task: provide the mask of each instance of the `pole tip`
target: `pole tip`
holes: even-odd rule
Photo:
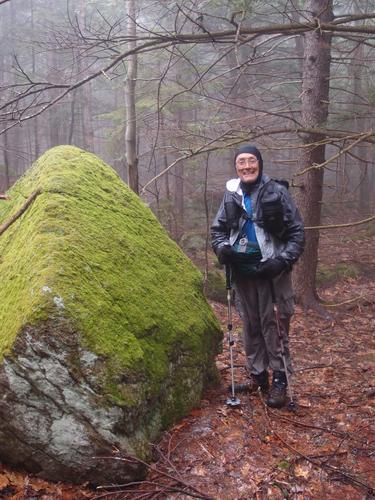
[[[228,404],[226,405],[233,407],[240,406],[241,403],[238,397],[233,396],[229,398],[228,398],[226,403]]]

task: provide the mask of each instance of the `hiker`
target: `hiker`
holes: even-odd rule
[[[243,337],[247,363],[247,369],[256,385],[267,398],[268,407],[281,408],[286,404],[287,380],[273,305],[272,286],[280,315],[280,328],[284,344],[285,364],[290,375],[292,371],[288,339],[290,319],[294,311],[294,297],[291,280],[292,267],[302,253],[304,244],[304,229],[300,215],[290,195],[287,181],[275,181],[263,173],[263,160],[258,148],[247,144],[235,152],[235,166],[238,177],[227,181],[223,200],[211,228],[212,246],[221,264],[231,267],[234,288],[241,304],[241,317],[243,321]],[[273,371],[272,384],[270,388],[268,368]]]

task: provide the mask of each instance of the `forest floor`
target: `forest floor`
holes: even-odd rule
[[[155,462],[150,466],[147,479],[144,483],[118,491],[98,490],[62,484],[54,485],[4,467],[0,468],[0,498],[47,500],[53,499],[76,500],[91,498],[136,499],[166,498],[171,499],[203,498],[220,499],[338,499],[363,500],[375,497],[375,236],[355,228],[322,234],[320,258],[327,283],[319,288],[320,297],[329,305],[330,319],[325,319],[311,312],[306,313],[297,307],[291,328],[290,339],[295,371],[291,384],[299,407],[293,414],[286,409],[270,410],[259,394],[240,394],[241,405],[233,409],[226,404],[230,380],[229,359],[226,337],[223,342],[224,350],[216,359],[222,382],[218,387],[206,392],[200,406],[166,433],[155,448]],[[244,357],[240,338],[241,320],[234,315],[236,381],[245,382]],[[213,308],[225,331],[227,322],[225,304],[213,303]]]

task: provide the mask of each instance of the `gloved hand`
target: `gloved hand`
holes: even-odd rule
[[[256,274],[256,278],[257,277],[268,279],[271,279],[275,277],[281,273],[281,272],[287,268],[287,264],[285,260],[281,257],[277,257],[275,258],[271,258],[259,264]]]
[[[229,264],[234,261],[233,260],[236,254],[236,253],[231,246],[227,244],[221,247],[217,250],[217,256],[220,264],[225,265],[225,264]]]

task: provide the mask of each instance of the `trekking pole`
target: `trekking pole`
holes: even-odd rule
[[[288,410],[292,411],[296,411],[297,407],[293,397],[293,392],[291,387],[290,382],[286,360],[285,353],[284,343],[280,325],[280,315],[278,305],[276,299],[276,295],[273,281],[271,278],[270,283],[271,295],[273,307],[274,314],[276,323],[277,331],[280,343],[281,352],[287,384],[289,400],[289,402],[287,406]]]
[[[234,343],[232,329],[233,329],[232,320],[232,295],[231,272],[231,268],[229,264],[226,264],[225,268],[226,274],[227,305],[227,325],[229,345],[230,358],[231,380],[231,396],[227,400],[227,405],[233,407],[240,405],[240,400],[235,396],[234,375],[233,350]]]

